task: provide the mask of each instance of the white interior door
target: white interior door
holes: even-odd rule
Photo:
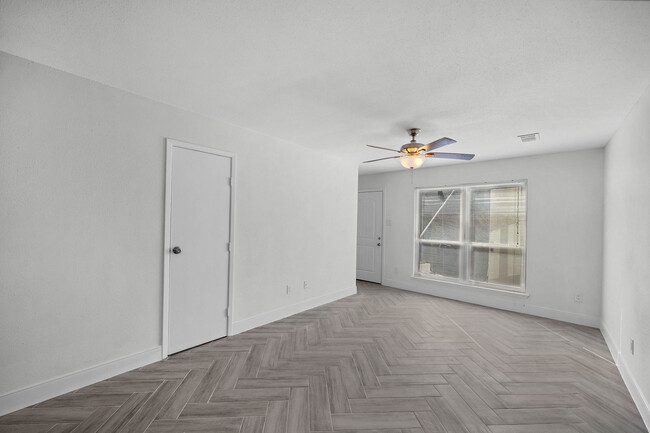
[[[358,217],[357,240],[357,279],[379,283],[381,283],[382,265],[382,246],[383,242],[382,238],[383,222],[383,196],[382,192],[360,192],[358,195]]]
[[[168,325],[168,354],[181,351],[227,335],[228,318],[229,260],[231,190],[231,158],[197,149],[172,145],[167,148],[171,155],[171,191],[169,229],[169,272]]]

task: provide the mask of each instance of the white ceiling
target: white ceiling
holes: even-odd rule
[[[421,127],[420,143],[447,136],[459,142],[440,150],[476,153],[475,161],[604,146],[650,81],[650,1],[508,1],[282,0],[192,1],[170,0],[50,1],[0,0],[0,50],[91,79],[299,144],[339,153],[358,162],[390,155],[386,152],[365,147],[365,143],[395,148],[408,141],[405,128]],[[401,169],[397,160],[362,165],[360,173]],[[515,136],[539,131],[541,142],[522,144]],[[427,160],[429,166],[456,162]]]

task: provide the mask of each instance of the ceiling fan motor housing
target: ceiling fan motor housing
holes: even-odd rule
[[[411,142],[403,145],[400,150],[402,152],[411,155],[419,153],[419,149],[425,145],[417,143],[415,138],[420,131],[420,128],[411,128],[408,130],[409,134],[412,138]]]
[[[422,147],[426,145],[419,143],[418,143],[414,141],[411,142],[403,145],[400,150],[401,152],[411,154],[417,154]]]

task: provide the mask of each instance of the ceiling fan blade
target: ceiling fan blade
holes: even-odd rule
[[[432,152],[430,153],[426,153],[425,156],[429,157],[433,157],[451,159],[470,160],[474,158],[475,154],[452,153],[436,152]]]
[[[383,147],[376,146],[372,145],[366,145],[369,147],[380,149],[387,150],[400,153],[402,152],[399,150],[391,149]]]
[[[426,152],[451,144],[456,143],[456,142],[457,141],[447,137],[443,137],[430,143],[423,146],[422,149]]]
[[[366,163],[379,161],[384,160],[397,158],[401,158],[401,156],[394,156],[392,157],[388,157],[377,159],[367,161],[363,161],[363,163]]]

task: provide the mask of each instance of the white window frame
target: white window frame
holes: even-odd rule
[[[479,189],[508,186],[520,186],[524,194],[524,219],[523,224],[527,226],[528,214],[528,195],[527,180],[514,180],[501,182],[462,184],[458,185],[447,185],[436,187],[424,187],[415,189],[413,260],[413,278],[445,282],[467,286],[518,294],[526,294],[526,273],[527,227],[522,247],[513,247],[505,245],[475,242],[471,242],[469,238],[471,219],[468,214],[471,204],[471,189]],[[456,190],[460,188],[462,196],[460,210],[460,241],[421,240],[419,232],[420,208],[420,197],[423,192]],[[470,280],[471,246],[480,246],[504,248],[516,248],[521,250],[521,287],[516,287],[493,283],[478,282]],[[449,277],[441,275],[425,274],[419,272],[419,250],[420,244],[438,244],[459,245],[461,250],[459,264],[459,278]]]

